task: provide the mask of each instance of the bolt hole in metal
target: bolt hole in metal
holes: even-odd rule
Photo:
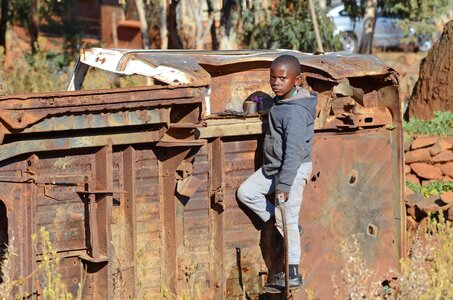
[[[352,170],[349,176],[349,185],[354,186],[357,184],[359,173],[358,175],[358,171],[354,170]]]
[[[373,118],[371,117],[365,117],[363,120],[364,123],[371,123],[373,122]],[[362,121],[362,119],[359,119],[359,123],[363,122]]]
[[[376,237],[378,232],[378,227],[373,224],[369,223],[367,226],[367,234],[373,237]]]
[[[320,173],[319,170],[316,174],[311,177],[311,181],[314,182],[320,177]]]

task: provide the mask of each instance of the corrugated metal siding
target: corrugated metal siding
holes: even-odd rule
[[[137,256],[137,266],[138,282],[141,287],[141,295],[153,297],[160,294],[160,290],[163,283],[160,270],[162,252],[166,250],[162,248],[161,231],[161,223],[158,182],[158,175],[157,158],[150,144],[147,148],[139,148],[136,154],[136,200],[137,226],[136,237],[138,258]]]
[[[183,246],[178,255],[179,259],[179,269],[186,274],[181,280],[180,284],[186,292],[193,291],[197,288],[201,288],[204,291],[210,288],[211,274],[213,269],[212,260],[215,254],[211,252],[211,236],[210,213],[210,200],[208,196],[208,189],[209,185],[208,174],[208,170],[209,166],[208,161],[207,147],[203,146],[195,156],[193,163],[193,171],[192,175],[203,181],[194,195],[190,199],[179,195],[178,198],[183,207],[183,212],[179,215],[182,219],[184,231],[183,232],[184,239]],[[185,283],[188,279],[188,284]]]
[[[251,217],[256,224],[260,223],[256,215],[246,209],[246,213],[243,206],[239,207],[236,198],[236,192],[240,184],[255,171],[255,155],[258,149],[258,144],[256,139],[231,138],[229,139],[224,139],[225,155],[225,181],[226,185],[225,210],[225,256],[226,282],[227,288],[226,295],[228,299],[233,299],[244,296],[244,290],[246,294],[256,296],[261,288],[261,281],[258,275],[261,271],[265,271],[264,266],[262,262],[261,251],[259,247],[260,238],[259,231],[252,225]]]

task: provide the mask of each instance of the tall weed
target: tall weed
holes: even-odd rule
[[[401,273],[399,283],[398,299],[428,299],[453,299],[453,230],[452,223],[445,220],[441,213],[437,218],[431,217],[424,232],[416,232],[409,256],[401,260]]]
[[[389,270],[388,274],[392,274],[390,278],[382,278],[380,282],[372,282],[373,272],[363,259],[362,253],[357,235],[350,240],[341,242],[341,252],[345,263],[341,271],[341,282],[338,286],[333,277],[333,282],[336,299],[399,299],[410,300],[453,299],[453,228],[452,223],[448,221],[441,215],[431,215],[423,231],[416,232],[411,240],[410,253],[407,257],[402,258],[400,262],[400,271],[395,274],[395,270]]]
[[[43,299],[50,300],[70,300],[73,298],[71,293],[67,292],[66,287],[61,280],[61,276],[58,271],[58,267],[60,263],[60,258],[52,244],[49,233],[44,227],[40,227],[39,232],[41,249],[38,249],[38,253],[42,251],[42,261],[39,266],[42,280],[42,291]],[[32,235],[32,240],[36,241],[37,238],[36,234]]]

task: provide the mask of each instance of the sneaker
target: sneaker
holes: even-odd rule
[[[284,271],[274,275],[273,278],[272,282],[266,284],[264,288],[266,292],[273,293],[279,293],[284,291],[285,289],[285,275]],[[299,288],[302,284],[302,278],[300,274],[298,277],[289,279],[289,286],[291,289],[295,289]]]

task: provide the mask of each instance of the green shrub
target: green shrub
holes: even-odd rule
[[[41,50],[38,46],[36,55],[26,54],[18,59],[7,69],[3,69],[2,76],[2,88],[6,94],[15,94],[34,93],[45,92],[64,91],[66,88],[66,84],[69,78],[67,68],[62,68],[56,63],[52,63],[52,60],[49,60],[48,54],[52,56],[54,53]],[[3,67],[5,58],[3,49],[0,49],[0,65]]]
[[[264,8],[260,5],[253,5],[251,9],[243,8],[242,36],[244,47],[251,49],[288,49],[299,50],[305,52],[315,52],[317,49],[316,39],[308,1],[301,1],[287,0],[278,2],[275,14]],[[341,49],[341,43],[338,36],[334,38],[333,34],[334,26],[331,20],[326,16],[326,12],[317,7],[317,14],[320,33],[321,38],[325,51],[332,51]]]
[[[417,193],[421,194],[425,197],[428,197],[432,195],[437,195],[443,192],[453,191],[453,182],[439,181],[437,181],[425,186],[420,185],[409,182],[406,182],[406,186],[413,191]]]
[[[409,135],[420,134],[434,135],[445,136],[449,136],[453,135],[453,112],[448,111],[442,112],[437,111],[432,119],[427,121],[420,120],[415,118],[407,122],[404,122],[404,129],[405,133]]]
[[[61,92],[66,90],[66,86],[74,64],[65,67],[63,55],[54,52],[42,50],[42,47],[37,46],[37,51],[34,55],[27,53],[17,59],[13,65],[6,69],[4,67],[5,60],[4,49],[0,47],[0,64],[3,68],[0,72],[1,76],[0,81],[2,88],[6,95],[53,92]],[[108,89],[124,87],[143,86],[149,84],[144,76],[137,75],[131,76],[119,76],[113,73],[91,68],[86,77],[84,83],[83,88],[87,90],[96,89]],[[44,38],[39,38],[38,44],[45,44]]]

